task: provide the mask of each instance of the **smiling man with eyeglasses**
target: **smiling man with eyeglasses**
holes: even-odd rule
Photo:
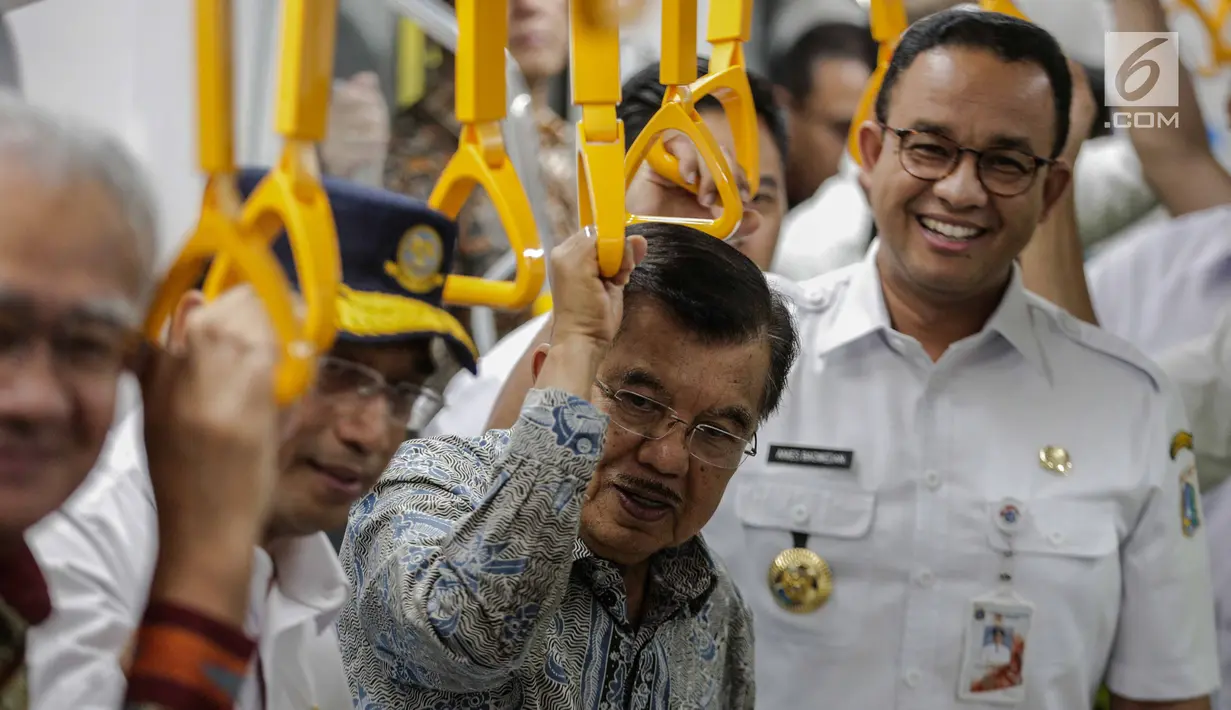
[[[259,640],[260,654],[238,694],[237,709],[348,708],[352,703],[332,623],[350,591],[327,532],[344,529],[351,504],[372,488],[399,445],[426,425],[443,404],[441,394],[428,384],[437,368],[432,341],[442,341],[457,362],[474,371],[476,350],[459,322],[440,307],[444,275],[449,273],[457,229],[452,221],[409,198],[348,183],[326,180],[342,256],[342,282],[338,303],[338,338],[330,353],[319,358],[316,385],[290,410],[279,452],[282,466],[262,545],[256,552],[246,632]],[[30,535],[33,549],[42,561],[57,603],[55,617],[31,634],[29,653],[31,710],[104,707],[124,692],[123,654],[141,614],[158,553],[158,528],[141,436],[142,412],[136,412],[113,432],[111,446],[81,493]],[[200,293],[188,294],[173,319],[168,340],[178,339],[190,312],[201,305]],[[281,238],[273,250],[295,286],[289,242]],[[240,173],[240,191],[249,193],[265,173],[252,169]]]
[[[750,601],[755,621],[758,708],[787,708],[804,700],[863,710],[1013,707],[1019,710],[1066,710],[1087,707],[1105,678],[1116,710],[1203,710],[1219,682],[1208,562],[1191,447],[1181,399],[1159,369],[1132,347],[1028,291],[1016,261],[1070,182],[1066,154],[1073,86],[1069,65],[1054,38],[1041,28],[1003,14],[958,9],[919,20],[902,35],[876,101],[875,118],[859,127],[862,175],[880,236],[864,261],[787,289],[797,304],[803,349],[779,411],[759,428],[759,452],[741,466],[704,534]],[[996,618],[1012,657],[990,669],[979,654]]]

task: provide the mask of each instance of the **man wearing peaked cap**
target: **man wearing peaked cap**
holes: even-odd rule
[[[326,177],[323,182],[330,200],[337,228],[342,265],[342,282],[338,302],[338,340],[343,343],[384,345],[428,342],[437,337],[442,338],[457,361],[473,373],[478,352],[462,324],[442,307],[443,283],[452,266],[457,232],[455,222],[421,202],[399,194]],[[294,285],[298,282],[289,242],[283,235],[274,245],[274,252]],[[250,169],[242,171],[237,182],[245,199],[264,176],[264,171]]]
[[[442,406],[442,396],[424,384],[435,371],[431,342],[439,337],[463,366],[474,370],[477,352],[460,324],[440,307],[444,280],[453,257],[456,229],[450,220],[413,199],[348,183],[325,180],[337,228],[343,272],[338,307],[339,336],[330,352],[321,357],[316,386],[300,402],[281,446],[283,469],[264,542],[256,552],[246,633],[260,639],[260,663],[250,670],[236,708],[350,708],[351,700],[333,627],[335,618],[350,592],[327,532],[344,528],[351,504],[374,485],[400,443],[423,427]],[[157,520],[142,441],[142,412],[134,412],[112,433],[113,443],[80,494],[30,537],[33,548],[45,563],[51,588],[57,591],[57,615],[30,638],[32,710],[95,706],[96,700],[122,695],[125,679],[119,660],[141,615],[157,557]],[[284,235],[273,247],[293,285],[296,281],[290,246]],[[238,178],[245,198],[256,187],[265,172],[246,169]],[[182,303],[174,319],[181,321],[189,308]]]

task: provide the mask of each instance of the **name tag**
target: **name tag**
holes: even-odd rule
[[[769,451],[769,462],[776,463],[818,467],[848,469],[852,468],[854,452],[850,450],[812,448],[777,445],[771,445]]]

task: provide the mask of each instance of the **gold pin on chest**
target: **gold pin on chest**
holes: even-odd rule
[[[826,560],[807,548],[797,547],[782,551],[775,557],[768,571],[768,584],[772,595],[780,607],[792,613],[808,613],[817,610],[826,603],[833,590],[832,572]]]
[[[1072,470],[1073,464],[1068,452],[1064,448],[1055,446],[1045,446],[1039,450],[1039,461],[1042,468],[1058,475],[1068,476]]]

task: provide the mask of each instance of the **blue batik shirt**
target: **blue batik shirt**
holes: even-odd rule
[[[699,537],[654,556],[643,621],[634,626],[626,616],[624,583],[615,564],[592,555],[577,537],[584,493],[602,453],[608,418],[587,402],[557,390],[532,390],[514,428],[471,439],[448,437],[405,442],[373,491],[354,506],[341,557],[354,591],[338,622],[342,651],[358,710],[409,710],[511,709],[667,710],[752,708],[753,697],[751,612]]]

